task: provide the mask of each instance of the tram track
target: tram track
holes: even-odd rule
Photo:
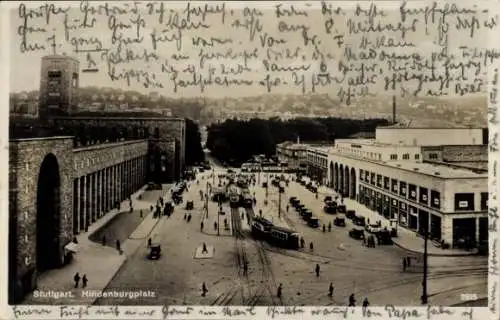
[[[276,290],[278,286],[275,277],[270,260],[265,249],[264,244],[260,241],[252,240],[253,243],[257,250],[258,262],[260,266],[260,284],[257,288],[253,295],[247,300],[247,305],[252,306],[256,306],[260,302],[267,292],[272,303],[272,305],[282,306],[284,305],[281,297],[276,297],[274,290]],[[254,217],[253,209],[249,208],[246,208],[247,217],[252,221]]]

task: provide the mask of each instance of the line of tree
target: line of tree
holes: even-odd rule
[[[185,161],[186,165],[191,166],[200,163],[204,162],[205,156],[201,142],[201,134],[199,129],[199,125],[192,120],[186,117],[186,122],[185,153]]]
[[[296,141],[298,137],[303,142],[319,141],[332,143],[337,139],[347,138],[352,135],[361,132],[375,132],[376,127],[389,125],[389,121],[385,119],[370,119],[360,120],[337,118],[300,118],[284,121],[278,118],[268,119],[257,119],[245,120],[230,119],[218,124],[213,124],[208,127],[207,147],[215,158],[221,161],[236,165],[243,163],[255,155],[263,154],[270,156],[275,154],[277,144],[287,141]]]

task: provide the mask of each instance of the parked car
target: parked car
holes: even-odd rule
[[[360,240],[364,239],[364,229],[354,228],[350,230],[348,234],[349,234],[350,237],[355,239]]]
[[[346,213],[346,218],[351,219],[351,220],[355,218],[354,217],[356,216],[356,214],[355,210],[347,210]],[[340,213],[340,210],[339,211]]]
[[[336,214],[337,212],[337,207],[335,202],[327,202],[324,207],[323,209],[325,213],[332,214]]]
[[[192,210],[194,208],[194,204],[193,201],[188,201],[187,200],[185,209],[188,210]]]
[[[342,213],[346,213],[347,209],[346,211],[346,206],[344,205],[339,205],[337,208],[337,212]]]
[[[314,217],[310,217],[307,222],[307,225],[310,227],[314,228],[318,228],[320,223],[320,220],[318,218]]]
[[[303,219],[303,220],[308,221],[312,216],[312,212],[310,210],[306,209],[305,209],[301,215]]]
[[[297,200],[297,197],[290,197],[289,202],[289,203],[293,205]]]
[[[355,225],[363,227],[366,225],[365,218],[365,217],[359,215],[355,215],[352,220]]]
[[[346,218],[336,217],[334,221],[334,225],[341,227],[345,227],[346,226],[345,219]]]
[[[393,242],[390,231],[389,231],[386,229],[384,229],[377,233],[376,235],[378,243],[378,245],[392,245],[393,243]]]
[[[325,195],[324,200],[325,203],[330,202],[332,201],[332,197],[330,196],[326,196]]]

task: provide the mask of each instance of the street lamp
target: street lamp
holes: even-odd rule
[[[281,216],[281,195],[284,191],[284,187],[280,186],[279,185],[278,196],[278,209],[279,219]]]
[[[206,183],[205,203],[206,217],[208,220],[208,180]]]
[[[220,196],[219,197],[219,211],[217,215],[217,235],[220,236],[220,213],[222,209],[222,204]]]
[[[424,242],[424,260],[423,273],[422,290],[421,303],[426,305],[428,301],[427,288],[428,257],[428,251],[427,253],[428,247],[428,222],[427,222],[425,227]]]

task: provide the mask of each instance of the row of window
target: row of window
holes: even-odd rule
[[[327,165],[327,158],[325,157],[321,157],[311,154],[308,153],[307,158],[310,162],[314,162],[326,167]]]
[[[396,154],[391,154],[390,156],[390,160],[398,160],[398,155]],[[406,153],[407,154],[403,154],[402,157],[403,160],[409,160],[410,158],[410,154]],[[418,154],[414,154],[414,160],[418,160],[420,159],[420,155]]]
[[[428,190],[427,188],[418,186],[414,184],[409,184],[403,181],[400,181],[361,169],[359,177],[359,180],[389,191],[393,193],[413,201],[433,208],[440,209],[441,202],[440,199],[440,192],[433,190]],[[474,193],[456,193],[454,209],[456,211],[475,211],[474,197]],[[480,210],[487,210],[488,206],[488,193],[486,192],[481,193],[481,199]]]

